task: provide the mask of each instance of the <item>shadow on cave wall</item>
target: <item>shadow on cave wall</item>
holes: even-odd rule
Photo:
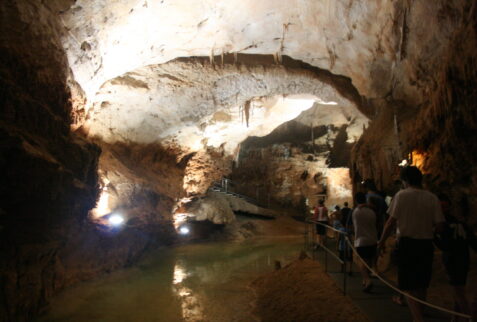
[[[308,150],[310,146],[304,143],[311,140],[311,127],[299,122],[292,120],[279,126],[266,136],[260,137],[253,136],[246,139],[241,145],[241,150],[246,151],[255,148],[265,148],[273,145],[274,144],[279,144],[290,143],[303,149]],[[323,126],[318,126],[313,128],[315,138],[321,137],[327,133],[327,128],[324,124]],[[317,152],[321,152],[317,146]]]

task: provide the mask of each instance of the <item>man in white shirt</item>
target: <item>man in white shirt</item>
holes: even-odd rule
[[[422,174],[416,167],[411,166],[401,169],[401,179],[405,188],[395,195],[388,210],[390,217],[386,223],[381,239],[378,244],[378,249],[382,250],[388,237],[396,224],[399,231],[398,264],[398,283],[401,290],[407,291],[413,296],[424,300],[429,286],[432,272],[432,264],[434,251],[433,244],[434,228],[438,231],[443,230],[444,220],[438,199],[434,194],[422,188]],[[408,297],[409,307],[415,321],[423,321],[421,305]]]
[[[366,197],[364,193],[358,192],[355,197],[358,206],[353,210],[352,217],[355,235],[354,244],[359,255],[366,263],[368,266],[372,266],[375,256],[376,258],[377,235],[377,217],[375,211],[366,204]],[[360,261],[357,262],[362,275],[363,281],[363,291],[367,292],[371,291],[372,285],[369,274],[369,272],[365,265]]]

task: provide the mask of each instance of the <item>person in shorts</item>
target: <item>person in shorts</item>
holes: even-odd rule
[[[444,227],[444,219],[438,199],[434,194],[422,188],[422,174],[419,169],[413,166],[401,168],[401,179],[405,188],[397,193],[393,199],[388,210],[390,216],[385,225],[383,233],[378,245],[379,251],[383,250],[386,240],[397,224],[399,231],[398,266],[398,283],[400,289],[410,293],[414,297],[425,300],[427,289],[430,283],[432,272],[432,265],[434,252],[433,241],[434,231],[442,231]],[[418,322],[423,321],[421,304],[411,298],[407,298],[408,305],[414,320]]]
[[[326,206],[324,204],[324,200],[320,199],[317,206],[314,209],[314,214],[312,218],[313,220],[318,222],[316,226],[317,246],[321,245],[324,243],[326,236],[326,226],[324,225],[328,225],[328,210]]]
[[[353,211],[352,217],[355,236],[354,245],[361,260],[358,260],[358,266],[362,275],[363,291],[367,292],[371,291],[373,285],[370,278],[370,273],[368,269],[364,264],[365,263],[370,267],[371,267],[376,256],[377,239],[376,216],[375,212],[366,202],[366,194],[359,192],[355,195],[357,206]]]

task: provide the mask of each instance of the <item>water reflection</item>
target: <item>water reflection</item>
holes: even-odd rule
[[[302,245],[302,239],[279,239],[256,241],[243,244],[217,243],[187,245],[163,249],[151,254],[134,267],[116,272],[102,278],[79,285],[59,295],[52,301],[51,310],[39,320],[52,322],[115,321],[129,322],[143,321],[159,322],[200,321],[216,322],[231,321],[253,321],[257,319],[252,315],[250,305],[254,299],[249,287],[250,283],[260,274],[272,271],[275,259],[284,264],[297,257]]]
[[[203,321],[204,317],[203,310],[200,302],[198,298],[194,295],[192,290],[184,285],[184,281],[188,275],[185,269],[178,260],[174,265],[173,282],[172,289],[179,298],[181,302],[182,315],[183,321]]]
[[[182,267],[180,263],[176,262],[173,273],[173,284],[178,284],[182,283],[182,282],[187,275],[184,268]]]

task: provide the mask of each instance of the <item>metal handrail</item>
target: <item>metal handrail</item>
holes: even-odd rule
[[[258,206],[263,206],[259,201],[251,197],[241,194],[231,191],[228,188],[228,183],[224,189],[222,182],[216,181],[214,181],[209,189],[210,190],[214,188],[217,188],[222,192],[236,196]],[[232,183],[233,181],[229,179],[224,179],[228,182]]]
[[[343,294],[346,295],[347,287],[347,281],[346,262],[340,258],[331,250],[321,243],[319,243],[320,248],[321,248],[326,251],[325,252],[325,272],[328,272],[328,259],[327,254],[329,254],[333,256],[343,267],[342,271],[343,275]],[[327,229],[337,232],[347,238],[347,233],[340,230],[338,230],[326,224],[324,224],[315,220],[307,219],[309,220],[305,220],[305,224],[309,223],[313,224],[317,224],[323,226]],[[309,231],[308,230],[307,228],[305,234]],[[313,242],[314,240],[314,235],[313,237]]]

